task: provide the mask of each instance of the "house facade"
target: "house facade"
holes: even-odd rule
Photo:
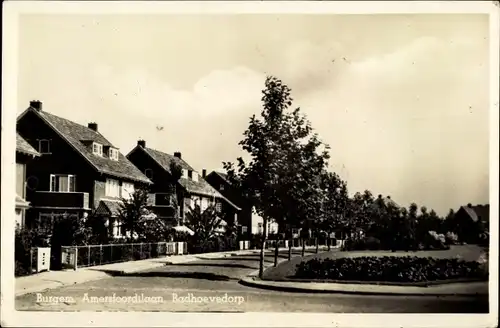
[[[482,205],[480,204],[476,205],[469,204],[460,207],[455,214],[452,220],[452,229],[457,232],[461,240],[470,243],[474,243],[478,242],[479,234],[489,230],[489,217],[490,211],[489,204]]]
[[[90,123],[85,126],[47,112],[42,109],[42,102],[32,101],[29,107],[17,118],[17,132],[41,155],[28,164],[26,172],[27,200],[31,202],[31,208],[27,211],[26,223],[50,235],[55,220],[63,217],[76,218],[86,218],[90,213],[103,219],[111,234],[116,237],[123,235],[118,215],[122,197],[129,197],[136,188],[150,185],[151,181],[143,174],[108,140],[100,133],[96,123]]]
[[[135,148],[131,150],[127,157],[144,174],[153,181],[150,197],[150,207],[157,216],[171,222],[172,227],[183,226],[186,217],[186,213],[190,210],[197,204],[204,210],[214,204],[220,213],[225,213],[224,220],[238,225],[236,214],[240,209],[239,207],[226,198],[205,181],[205,179],[184,160],[180,152],[176,152],[172,155],[147,147],[145,140],[139,140]],[[172,186],[172,175],[171,168],[174,164],[181,168],[181,178]],[[176,223],[176,217],[180,220]]]
[[[26,210],[30,208],[30,203],[26,199],[26,179],[27,165],[35,158],[39,157],[40,155],[31,145],[18,134],[16,134],[16,189],[15,212],[15,220],[16,228],[22,228],[25,224]]]
[[[240,234],[243,236],[248,236],[254,234],[262,234],[264,229],[263,224],[264,221],[262,217],[257,214],[254,208],[242,195],[241,191],[234,187],[229,180],[226,174],[217,171],[213,171],[206,176],[206,181],[215,189],[219,191],[222,195],[241,208],[241,211],[238,212],[238,221],[241,227]],[[269,235],[278,233],[278,224],[274,222],[268,222],[267,233]]]

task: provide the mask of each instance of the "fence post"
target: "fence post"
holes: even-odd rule
[[[101,245],[100,243],[100,265],[102,265],[103,253],[102,243]]]
[[[78,262],[78,248],[79,247],[75,246],[75,261],[74,268],[75,272],[77,270]]]
[[[34,273],[33,272],[33,248],[30,248],[30,274]]]
[[[143,255],[143,242],[141,242],[140,245],[140,251],[139,255],[140,253],[139,258],[140,259],[142,259]]]
[[[87,253],[88,259],[88,265],[90,268],[90,245],[88,245],[88,255]]]

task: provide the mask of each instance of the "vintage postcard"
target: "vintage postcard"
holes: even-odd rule
[[[499,1],[425,2],[234,1],[220,2],[82,2],[6,1],[3,15],[1,309],[1,326],[119,326],[430,327],[495,327],[498,320],[498,179]]]

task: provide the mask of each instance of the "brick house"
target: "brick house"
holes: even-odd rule
[[[231,183],[225,173],[213,171],[206,176],[206,180],[213,188],[218,190],[223,195],[232,202],[242,209],[238,213],[238,222],[241,227],[240,234],[243,236],[248,236],[254,234],[263,234],[263,218],[257,215],[252,205],[242,197],[241,191],[237,190]],[[278,233],[278,224],[274,222],[268,222],[267,230],[268,234],[274,234]]]
[[[16,134],[16,191],[15,212],[16,216],[15,220],[16,228],[24,227],[25,221],[26,210],[30,207],[30,203],[26,199],[26,165],[35,158],[41,155],[25,140],[18,134]]]
[[[17,131],[27,142],[41,154],[28,165],[26,170],[27,182],[27,198],[32,204],[27,213],[27,223],[50,235],[55,220],[64,216],[75,218],[87,217],[89,213],[102,217],[110,232],[116,237],[123,235],[118,218],[118,212],[122,197],[127,197],[138,187],[150,185],[151,181],[143,174],[109,141],[99,132],[97,123],[90,123],[85,126],[43,111],[41,101],[32,101],[29,107],[17,118]]]
[[[128,153],[127,158],[143,172],[147,177],[153,181],[153,185],[150,190],[150,205],[154,213],[159,217],[170,221],[172,227],[183,226],[186,213],[197,203],[203,211],[209,206],[215,204],[218,211],[225,214],[223,218],[225,222],[238,224],[236,214],[240,208],[216,190],[195,170],[183,159],[180,152],[176,152],[172,155],[150,148],[146,147],[146,141],[140,139],[136,146]],[[177,164],[182,170],[182,175],[177,184],[174,191],[170,185],[171,177],[170,167],[173,163]],[[175,207],[173,200],[176,196],[179,206]],[[179,222],[175,222],[175,215],[179,218]]]

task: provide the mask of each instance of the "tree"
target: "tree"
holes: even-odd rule
[[[151,221],[151,216],[152,212],[148,209],[149,191],[143,188],[137,188],[130,196],[130,198],[122,198],[122,203],[119,209],[119,217],[126,232],[130,234],[127,238],[131,239],[144,239],[148,229],[147,226]]]
[[[200,248],[203,252],[213,240],[223,234],[220,229],[223,220],[218,214],[216,210],[216,206],[212,205],[203,210],[201,208],[198,204],[195,204],[194,208],[186,212],[186,218],[185,225],[191,229],[194,233],[192,239],[195,248]]]
[[[336,173],[326,172],[323,177],[323,186],[325,194],[324,205],[325,216],[321,226],[324,231],[328,234],[328,251],[331,247],[330,242],[330,237],[331,233],[338,231],[338,228],[345,227],[347,223],[348,207],[349,196],[348,195],[347,184]]]
[[[244,134],[244,139],[238,143],[250,154],[251,159],[247,166],[240,157],[236,175],[233,163],[224,163],[226,170],[239,180],[240,185],[245,189],[245,193],[255,207],[257,213],[263,217],[263,237],[261,242],[260,263],[259,274],[262,278],[265,245],[267,234],[267,223],[272,219],[277,222],[280,227],[307,226],[305,218],[314,218],[320,206],[317,204],[318,186],[317,177],[324,168],[329,157],[325,147],[324,152],[318,154],[318,149],[325,146],[313,132],[310,124],[297,108],[291,112],[287,111],[292,104],[291,89],[275,77],[267,77],[265,84],[265,88],[262,92],[263,108],[259,119],[254,114],[250,119],[249,125]]]

